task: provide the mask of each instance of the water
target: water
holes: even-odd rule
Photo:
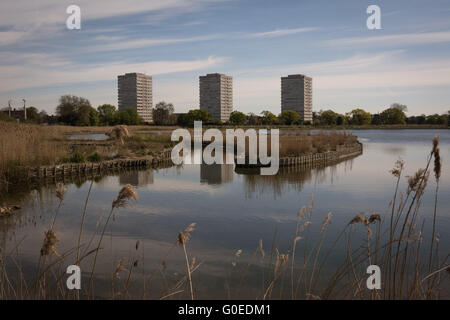
[[[439,195],[438,224],[441,253],[450,253],[450,169],[450,130],[362,130],[353,132],[365,146],[363,155],[330,167],[283,172],[274,177],[238,174],[231,165],[188,165],[157,170],[133,171],[119,175],[104,177],[93,184],[84,231],[83,243],[88,243],[101,216],[105,219],[113,200],[122,186],[129,183],[135,186],[139,195],[139,201],[130,207],[117,211],[104,239],[96,273],[96,294],[100,297],[109,297],[111,271],[122,257],[129,261],[139,260],[138,268],[132,273],[129,291],[139,297],[142,286],[142,260],[147,277],[165,261],[167,267],[154,275],[148,297],[157,298],[167,292],[166,285],[175,286],[185,273],[185,257],[182,249],[176,246],[165,259],[166,252],[174,245],[179,230],[184,230],[192,221],[197,224],[187,247],[189,256],[202,265],[193,274],[197,298],[260,298],[263,273],[260,254],[255,252],[261,238],[267,263],[273,247],[284,253],[288,252],[295,232],[298,210],[303,206],[309,206],[314,195],[311,243],[319,238],[321,223],[328,213],[332,213],[323,250],[330,249],[332,242],[353,217],[361,212],[386,214],[393,195],[395,179],[389,172],[398,158],[405,160],[405,176],[413,175],[417,169],[425,166],[434,134],[440,134],[443,166]],[[6,247],[10,249],[20,241],[20,255],[25,269],[31,271],[35,267],[45,231],[48,227],[58,204],[53,187],[49,186],[22,197],[22,209],[16,216],[0,220],[1,236]],[[60,238],[58,251],[62,253],[73,248],[77,240],[83,207],[90,183],[81,181],[67,186],[67,193],[55,225]],[[423,198],[420,213],[425,220],[424,234],[428,231],[433,212],[435,180],[431,177]],[[330,273],[346,255],[342,244],[332,250],[329,264],[324,267],[323,274]],[[357,248],[366,234],[362,227],[357,227],[354,240]],[[289,278],[285,278],[283,295],[279,296],[280,287],[274,297],[289,297]],[[114,286],[122,288],[129,274],[123,271]],[[183,291],[172,298],[189,298],[188,288],[182,285]],[[87,274],[90,270],[90,259],[81,266]],[[406,178],[402,178],[400,189],[406,190]],[[295,261],[302,261],[304,255],[300,252]],[[136,240],[140,240],[140,249],[135,251]],[[300,240],[298,246],[299,253],[304,244]],[[242,250],[240,257],[235,256],[236,250]],[[238,283],[245,273],[243,284]],[[146,254],[142,258],[142,248]]]
[[[101,141],[106,140],[110,137],[109,136],[103,133],[84,133],[79,134],[72,134],[67,137],[70,140],[92,140]]]

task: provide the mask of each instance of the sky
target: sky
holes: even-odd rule
[[[94,107],[106,103],[117,105],[117,75],[129,72],[142,72],[153,76],[153,103],[164,101],[173,103],[178,113],[199,107],[199,75],[218,72],[233,76],[233,96],[234,110],[257,114],[266,109],[278,114],[281,108],[280,77],[292,74],[305,74],[313,78],[313,111],[331,109],[343,114],[359,106],[373,113],[380,112],[395,102],[408,105],[408,115],[446,113],[450,108],[450,0],[444,0],[339,0],[272,0],[130,0],[126,1],[52,0],[26,1],[2,0],[0,4],[0,107],[6,107],[11,99],[13,107],[21,107],[23,98],[31,105],[53,114],[61,95],[72,94],[88,98]],[[67,6],[77,4],[81,10],[81,30],[69,30],[66,26]],[[368,5],[378,5],[381,10],[381,30],[369,30],[365,22],[370,15],[366,12]]]

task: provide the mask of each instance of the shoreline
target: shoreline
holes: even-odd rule
[[[21,180],[9,183],[9,185],[18,185],[22,183],[30,182],[34,183],[48,180],[63,181],[67,178],[74,178],[84,176],[89,176],[93,177],[107,175],[122,170],[130,170],[144,168],[150,168],[157,169],[162,167],[165,168],[174,166],[171,160],[171,149],[166,149],[153,156],[111,160],[105,160],[98,162],[68,163],[64,164],[32,167],[26,167],[21,170]],[[357,142],[351,145],[338,146],[337,151],[317,152],[298,156],[280,157],[279,162],[279,168],[306,164],[324,164],[335,163],[362,154],[363,150],[363,143]],[[259,165],[236,164],[236,168],[241,168],[262,167]]]

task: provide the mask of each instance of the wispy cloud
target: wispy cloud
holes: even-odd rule
[[[374,71],[362,72],[355,74],[346,74],[326,75],[318,76],[315,80],[315,85],[318,90],[339,89],[353,89],[355,90],[365,88],[395,88],[418,87],[445,86],[450,86],[450,63],[445,61],[441,61],[432,66],[428,66],[428,68],[423,68],[419,65],[408,65],[409,70],[404,70],[407,68],[400,68],[396,71],[395,66],[391,65],[393,71]]]
[[[315,76],[323,74],[327,75],[332,74],[351,73],[360,72],[361,70],[374,69],[379,69],[382,65],[390,62],[404,52],[403,50],[393,50],[391,51],[384,51],[373,54],[355,54],[345,58],[307,63],[263,67],[256,69],[246,69],[236,70],[234,74],[239,75],[244,77],[249,76],[259,76],[276,75],[281,76],[296,73],[303,73],[313,75]]]
[[[117,75],[129,72],[143,72],[154,75],[158,75],[197,70],[216,66],[224,62],[227,58],[211,56],[205,59],[193,60],[161,61],[152,61],[141,63],[128,63],[120,61],[110,62],[104,64],[88,65],[81,66],[76,64],[72,64],[68,61],[64,62],[60,61],[60,67],[51,69],[37,65],[28,57],[22,61],[25,64],[5,65],[0,65],[0,83],[2,83],[1,91],[6,91],[70,83],[80,83],[104,81],[110,81],[116,79]],[[41,76],[45,74],[45,77]]]
[[[264,38],[277,37],[295,34],[309,32],[313,31],[318,30],[318,28],[312,27],[307,27],[309,28],[304,28],[284,29],[279,29],[270,31],[254,33],[250,33],[243,36],[243,37],[252,38]]]
[[[209,41],[221,39],[227,39],[229,40],[247,38],[271,38],[307,32],[317,30],[317,28],[299,28],[295,29],[280,29],[271,31],[256,33],[239,34],[235,33],[231,33],[215,34],[200,36],[177,38],[155,38],[151,39],[145,38],[131,40],[127,40],[127,38],[118,36],[99,36],[94,39],[96,43],[87,49],[89,51],[99,51],[124,50],[141,48],[155,46],[184,43]]]
[[[127,40],[127,38],[114,36],[110,37],[101,36],[96,38],[96,44],[87,48],[86,50],[92,52],[97,52],[117,50],[124,50],[142,48],[154,46],[174,44],[193,42],[208,41],[218,39],[222,36],[219,35],[209,35],[205,36],[200,36],[180,38],[165,38],[143,39]]]
[[[51,0],[29,1],[2,0],[0,6],[0,46],[21,42],[26,35],[27,39],[46,37],[49,28],[53,33],[65,30],[65,22],[68,16],[65,9],[70,5],[75,4],[70,0]],[[208,5],[209,1],[205,0],[150,0],[106,1],[77,0],[76,3],[81,9],[82,22],[83,31],[89,32],[89,29],[83,28],[88,22],[116,18],[118,19],[129,16],[138,15],[142,18],[132,20],[137,24],[144,18],[155,23],[161,23],[161,21],[182,13],[196,11],[200,10]],[[225,0],[215,0],[214,2],[227,1]],[[94,30],[100,32],[101,27]]]
[[[0,31],[0,46],[7,45],[20,41],[26,36],[26,32],[16,31]]]
[[[141,38],[130,40],[128,38],[120,36],[107,36],[101,35],[94,38],[95,45],[88,46],[86,51],[93,52],[114,51],[134,49],[149,47],[193,42],[201,42],[221,39],[225,39],[229,40],[247,38],[267,38],[278,37],[312,31],[318,28],[299,28],[297,29],[281,29],[267,32],[242,34],[236,33],[231,33],[213,34],[200,36],[171,38]]]
[[[203,0],[150,0],[104,1],[78,0],[75,2],[81,9],[83,19],[88,20],[111,18],[122,16],[137,14],[150,13],[160,14],[165,16],[172,11],[179,9],[182,10],[192,10],[208,3]],[[33,24],[54,24],[59,23],[64,24],[67,17],[66,8],[74,2],[70,0],[51,0],[29,1],[3,0],[1,2],[2,11],[0,9],[0,25],[13,26],[21,26]]]
[[[380,36],[358,37],[343,38],[328,40],[324,43],[334,46],[352,46],[356,45],[375,46],[379,47],[382,46],[395,46],[418,45],[450,42],[450,31],[443,31],[441,32],[411,33],[403,34],[386,35]]]

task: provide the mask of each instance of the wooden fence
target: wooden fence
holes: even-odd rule
[[[156,167],[162,165],[166,166],[168,163],[172,164],[171,157],[171,149],[166,149],[154,157],[151,156],[143,158],[123,159],[118,159],[103,161],[96,163],[72,163],[49,166],[43,166],[35,168],[30,168],[28,171],[28,179],[42,179],[56,177],[75,176],[88,174],[91,175],[103,174],[109,171],[114,171],[127,168],[133,168]]]

